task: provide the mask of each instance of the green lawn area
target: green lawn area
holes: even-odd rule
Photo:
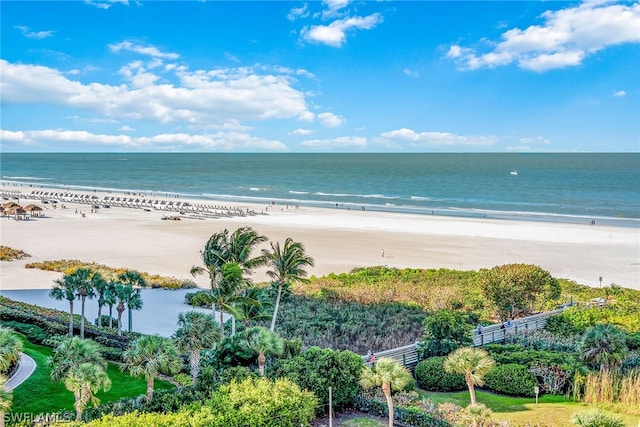
[[[30,413],[35,414],[56,412],[62,409],[73,410],[74,395],[66,389],[63,383],[52,382],[50,378],[50,369],[46,364],[47,357],[51,355],[52,349],[47,347],[33,344],[27,341],[23,336],[19,336],[23,343],[23,351],[34,359],[38,366],[30,377],[13,391],[13,404],[10,412],[17,413]],[[109,362],[107,372],[112,382],[112,389],[108,392],[101,392],[96,395],[103,402],[113,401],[125,397],[134,397],[146,393],[146,382],[142,379],[135,378],[121,372],[118,365]],[[173,388],[174,386],[166,381],[155,380],[155,390]]]
[[[558,427],[574,426],[569,419],[574,413],[589,409],[588,405],[566,399],[560,396],[548,395],[541,396],[536,407],[535,398],[518,398],[498,395],[480,390],[476,390],[477,401],[484,404],[493,411],[493,418],[500,421],[505,420],[521,423],[529,421],[539,422]],[[420,395],[429,398],[436,403],[451,402],[460,406],[465,407],[470,403],[468,391],[446,393],[436,392],[419,391]],[[617,413],[605,410],[605,412],[621,417],[627,425],[636,427],[640,422],[640,416]]]

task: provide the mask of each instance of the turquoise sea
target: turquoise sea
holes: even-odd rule
[[[4,184],[23,186],[35,185],[84,190],[92,188],[176,195],[187,198],[207,198],[219,200],[306,205],[443,215],[583,223],[591,223],[640,227],[640,153],[612,154],[294,154],[144,153],[51,153],[41,154],[1,153],[0,158],[0,178]]]

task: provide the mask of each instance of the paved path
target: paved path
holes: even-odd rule
[[[5,388],[10,391],[14,389],[27,379],[34,371],[37,365],[33,358],[21,352],[21,357],[17,368],[13,375],[6,381]]]

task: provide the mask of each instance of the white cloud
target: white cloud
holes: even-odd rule
[[[91,146],[109,147],[115,149],[155,151],[286,151],[287,147],[281,142],[277,140],[270,140],[253,136],[245,133],[221,131],[213,134],[188,134],[184,133],[162,134],[149,137],[133,137],[126,135],[117,135],[95,134],[85,131],[63,130],[56,129],[54,130],[45,130],[18,132],[0,130],[0,140],[4,143],[9,142],[27,145],[42,144],[63,143],[80,145],[84,148]]]
[[[319,139],[303,141],[300,146],[307,148],[327,150],[360,149],[366,148],[367,143],[367,139],[363,137],[351,136],[353,137],[340,137],[329,139]]]
[[[119,3],[128,6],[129,4],[128,0],[85,0],[85,4],[90,5],[96,7],[100,9],[108,9],[114,4]]]
[[[622,97],[626,96],[627,92],[623,90],[620,90],[613,93],[614,98],[615,97]]]
[[[327,10],[324,10],[322,14],[323,19],[329,19],[334,17],[339,16],[341,10],[347,7],[351,0],[323,0],[322,2],[327,8]]]
[[[313,132],[312,130],[300,128],[288,133],[290,134],[288,135],[300,135],[304,136],[312,134]]]
[[[317,117],[321,124],[326,127],[333,128],[338,127],[344,124],[344,117],[328,112],[324,112],[326,113],[321,113],[317,115]]]
[[[497,138],[493,136],[466,136],[443,132],[416,132],[413,130],[404,128],[383,133],[380,136],[386,144],[390,141],[395,142],[408,141],[410,145],[415,147],[426,146],[441,146],[445,147],[458,146],[489,146],[497,143]]]
[[[171,59],[173,60],[178,59],[181,55],[174,53],[165,53],[161,51],[161,50],[154,46],[144,46],[133,43],[129,41],[124,41],[122,42],[108,45],[110,50],[115,53],[119,53],[122,51],[128,51],[136,53],[143,55],[150,56],[154,58]]]
[[[472,49],[454,45],[447,51],[447,57],[456,59],[463,69],[489,68],[517,63],[520,68],[541,72],[558,68],[580,65],[585,58],[607,47],[624,43],[640,43],[640,3],[630,4],[618,4],[609,0],[600,1],[586,1],[577,6],[555,11],[546,11],[540,17],[545,22],[541,25],[533,25],[523,30],[518,28],[510,29],[502,34],[502,40],[496,44],[494,49],[487,53],[479,54]]]
[[[297,8],[292,8],[287,16],[287,18],[291,21],[293,21],[299,18],[305,18],[309,16],[308,4],[304,3],[303,7]]]
[[[127,125],[126,125],[119,127],[118,131],[123,132],[130,132],[135,131],[135,129]]]
[[[28,38],[37,39],[42,39],[50,37],[53,35],[53,31],[50,30],[46,31],[37,31],[39,32],[30,31],[29,27],[23,26],[16,26],[14,27],[22,31],[23,35]]]
[[[239,121],[312,117],[307,108],[304,93],[294,88],[290,76],[273,73],[260,74],[251,68],[236,68],[192,71],[183,66],[164,71],[174,73],[166,78],[176,80],[177,84],[168,84],[157,75],[147,72],[141,64],[130,64],[120,70],[126,78],[125,84],[112,85],[95,82],[86,84],[68,78],[58,70],[38,65],[16,64],[0,59],[0,67],[3,71],[0,77],[0,87],[4,103],[49,103],[72,107],[102,115],[109,118],[144,120],[166,123],[182,123],[193,125],[216,127],[230,123],[237,127]]]
[[[418,71],[407,69],[409,68],[405,68],[403,71],[404,74],[411,77],[419,77],[420,75]]]
[[[542,144],[546,145],[550,144],[550,140],[547,138],[540,136],[536,136],[538,137],[525,137],[520,139],[521,144],[528,144],[526,145],[533,144]]]
[[[349,17],[339,20],[334,21],[328,25],[316,25],[303,28],[301,32],[302,38],[307,41],[324,44],[333,47],[341,47],[346,41],[346,32],[353,29],[366,30],[372,29],[379,23],[383,21],[382,15],[376,13],[365,17]]]

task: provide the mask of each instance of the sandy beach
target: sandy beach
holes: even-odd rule
[[[163,216],[180,214],[152,209],[140,209],[113,206],[92,211],[91,205],[60,201],[56,207],[28,197],[33,188],[21,189],[20,205],[34,203],[44,208],[44,217],[22,220],[0,217],[0,244],[27,252],[31,258],[1,264],[0,290],[47,289],[60,274],[24,268],[26,263],[46,260],[73,259],[135,269],[151,273],[195,280],[201,286],[208,285],[205,277],[192,278],[188,272],[192,266],[201,264],[200,251],[211,234],[227,228],[231,231],[242,226],[250,226],[273,241],[284,241],[288,236],[303,243],[316,265],[308,273],[317,276],[348,271],[355,267],[382,265],[404,268],[445,268],[475,270],[510,263],[528,263],[538,265],[557,277],[596,287],[613,283],[640,290],[640,229],[608,226],[480,219],[351,210],[345,208],[327,209],[275,205],[269,207],[262,205],[189,200],[190,204],[203,203],[231,206],[256,211],[257,215],[199,219],[183,217],[180,221],[162,220]],[[111,193],[73,191],[77,194],[96,195],[100,201]],[[256,271],[254,281],[267,280],[264,271]]]

